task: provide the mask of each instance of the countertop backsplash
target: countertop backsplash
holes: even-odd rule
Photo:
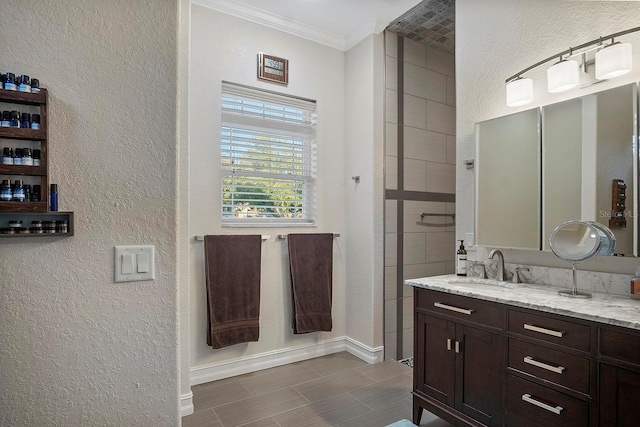
[[[553,286],[571,288],[573,285],[571,268],[558,268],[520,264],[505,263],[505,280],[511,281],[515,272],[516,267],[527,268],[528,271],[520,271],[520,278],[523,283],[534,283]],[[632,275],[589,271],[581,271],[578,265],[578,289],[583,291],[592,292],[600,292],[610,294],[625,296],[630,296],[630,282]],[[497,260],[488,260],[484,262],[488,278],[494,278],[497,276],[498,264]],[[481,277],[482,267],[479,265],[470,263],[468,270],[468,276]]]

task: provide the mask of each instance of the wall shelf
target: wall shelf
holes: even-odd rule
[[[68,233],[46,233],[38,234],[34,233],[24,234],[6,234],[0,233],[0,238],[36,237],[66,237],[74,235],[74,212],[44,212],[30,212],[26,213],[20,212],[0,212],[0,229],[8,228],[9,221],[16,220],[20,220],[23,224],[23,228],[31,228],[31,221],[59,221],[66,220],[68,224]]]
[[[12,165],[0,165],[0,180],[5,179],[11,180],[28,178],[27,184],[35,182],[40,186],[40,202],[0,201],[0,229],[8,229],[10,221],[22,221],[23,229],[31,229],[31,221],[67,221],[67,233],[50,233],[6,234],[0,230],[0,238],[39,237],[65,237],[74,235],[74,216],[73,212],[48,211],[49,188],[48,167],[48,124],[47,111],[48,93],[46,89],[41,88],[41,93],[25,93],[0,89],[0,103],[4,104],[0,110],[20,110],[20,106],[28,105],[33,112],[33,106],[37,107],[41,118],[40,129],[16,128],[0,127],[0,139],[5,139],[2,147],[25,148],[19,141],[29,141],[24,144],[28,147],[39,149],[41,153],[40,166]],[[21,229],[16,227],[16,231]]]

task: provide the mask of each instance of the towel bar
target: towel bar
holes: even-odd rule
[[[427,226],[442,227],[451,226],[455,225],[455,214],[430,213],[421,212],[420,216],[422,221],[418,221],[417,220],[416,225]],[[438,224],[431,223],[427,223],[423,222],[423,220],[425,216],[430,216],[451,217],[452,219],[452,223]]]
[[[287,234],[279,234],[278,236],[277,234],[277,239],[281,240],[285,240],[287,238]],[[340,237],[340,234],[338,233],[334,233],[333,236],[334,238],[339,237]]]
[[[204,236],[202,235],[197,235],[193,238],[197,241],[204,241]],[[269,235],[262,235],[261,238],[264,241],[268,240],[272,237]]]

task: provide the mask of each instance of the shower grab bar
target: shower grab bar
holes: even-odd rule
[[[447,213],[448,214],[438,213],[427,213],[423,212],[420,214],[421,220],[422,221],[417,221],[416,224],[417,225],[425,226],[442,227],[452,226],[455,225],[455,214],[451,214]],[[444,217],[449,217],[453,218],[451,223],[439,224],[429,223],[423,222],[423,220],[425,216]]]

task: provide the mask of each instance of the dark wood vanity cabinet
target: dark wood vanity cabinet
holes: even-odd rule
[[[413,423],[418,424],[422,410],[426,409],[455,425],[528,427],[535,426],[555,427],[560,426],[593,427],[640,426],[640,331],[608,325],[430,290],[415,288]]]
[[[603,326],[599,328],[599,370],[598,374],[599,382],[599,426],[635,426],[640,425],[640,333],[630,330]]]
[[[416,327],[414,386],[414,423],[418,423],[423,407],[451,421],[458,415],[471,425],[500,426],[502,417],[502,394],[504,337],[500,331],[504,321],[503,309],[497,305],[469,298],[428,291],[417,294]]]

